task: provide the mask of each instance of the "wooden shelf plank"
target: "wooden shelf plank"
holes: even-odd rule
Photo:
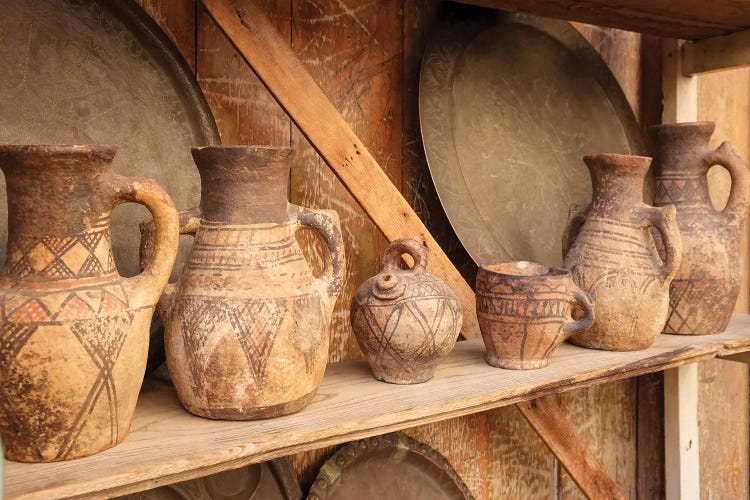
[[[724,35],[750,28],[750,7],[746,0],[684,0],[680,1],[668,0],[456,0],[461,3],[569,20],[652,34],[667,37],[694,40]]]
[[[709,38],[690,43],[686,43],[683,47],[682,71],[688,77],[696,74],[729,69],[750,65],[750,30],[744,30],[727,35]]]
[[[525,371],[510,371],[490,367],[483,361],[484,347],[480,339],[461,342],[438,369],[435,378],[428,383],[410,386],[396,386],[374,381],[364,361],[349,361],[330,365],[318,394],[310,407],[295,415],[254,422],[213,421],[193,416],[183,410],[170,386],[148,380],[142,392],[131,433],[121,445],[95,456],[66,462],[43,464],[6,463],[6,494],[8,499],[31,498],[55,498],[82,495],[101,497],[124,494],[294,453],[507,405],[574,388],[671,368],[685,363],[750,351],[750,315],[736,315],[726,333],[713,336],[680,336],[662,335],[652,347],[643,351],[622,353],[589,350],[566,344],[556,350],[548,368]]]

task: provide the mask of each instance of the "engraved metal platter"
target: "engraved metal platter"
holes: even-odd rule
[[[397,432],[348,443],[336,452],[321,468],[308,495],[308,500],[348,500],[352,499],[411,500],[469,500],[474,498],[466,485],[447,460],[441,454],[430,447],[407,436],[401,432]]]
[[[200,179],[190,153],[191,146],[219,143],[219,135],[209,108],[191,71],[171,42],[145,12],[133,0],[0,0],[0,143],[25,144],[112,144],[118,148],[113,167],[120,175],[153,177],[170,195],[180,210],[197,206],[200,196]],[[148,218],[148,212],[141,205],[127,204],[115,209],[112,221],[112,244],[118,271],[126,277],[139,273],[139,221]],[[0,175],[0,261],[4,260],[7,231],[7,203],[4,181]],[[151,365],[163,358],[163,345],[156,323],[152,333]],[[189,249],[183,244],[173,276],[178,275]]]
[[[420,123],[427,161],[439,198],[460,241],[477,264],[484,265],[511,260],[530,260],[557,266],[562,264],[561,239],[570,206],[591,201],[591,182],[582,158],[586,154],[604,152],[643,155],[644,148],[638,123],[618,83],[594,48],[567,22],[506,13],[469,9],[459,11],[437,27],[426,49],[422,63],[419,92]]]
[[[121,497],[120,500],[302,500],[302,492],[294,469],[286,458],[283,458],[221,472],[204,477],[157,488]]]

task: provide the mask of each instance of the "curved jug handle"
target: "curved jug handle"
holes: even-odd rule
[[[676,209],[674,205],[668,205],[661,207],[655,207],[647,206],[646,215],[647,221],[661,233],[665,251],[665,257],[663,265],[662,275],[663,281],[671,281],[677,273],[682,260],[682,239],[677,220]]]
[[[156,230],[154,219],[149,219],[140,223],[141,238],[140,251],[140,263],[141,269],[145,268],[149,260],[153,258],[154,248],[156,237]],[[190,235],[194,236],[200,224],[200,208],[194,208],[186,211],[181,211],[178,213],[179,223],[179,235]],[[174,296],[178,284],[168,282],[157,304],[157,311],[161,317],[165,317],[171,309]]]
[[[393,241],[387,248],[384,254],[383,261],[382,272],[386,272],[394,270],[400,270],[401,258],[402,254],[409,254],[415,262],[409,271],[416,273],[420,273],[426,270],[428,255],[427,248],[417,240],[412,238],[401,238]]]
[[[729,171],[732,182],[730,194],[727,204],[722,213],[733,223],[741,224],[745,217],[750,203],[750,175],[748,165],[735,151],[728,142],[723,142],[717,149],[708,152],[704,160],[705,164],[709,166],[718,165],[725,167]]]
[[[169,195],[152,179],[140,177],[129,177],[113,174],[111,182],[116,196],[114,206],[127,202],[143,204],[152,214],[155,226],[151,256],[142,262],[142,272],[136,276],[124,280],[129,293],[128,298],[132,308],[149,307],[155,305],[166,285],[177,254],[179,240],[177,211]]]
[[[331,258],[326,260],[326,264],[319,279],[327,283],[326,290],[329,297],[333,302],[339,296],[344,282],[346,271],[346,265],[343,238],[340,228],[338,214],[332,210],[320,210],[305,208],[290,204],[290,209],[293,213],[292,217],[297,223],[311,228],[320,234],[327,245]]]
[[[562,253],[563,259],[565,259],[577,237],[589,211],[592,204],[588,203],[586,204],[574,204],[570,206],[568,220],[562,238]]]
[[[588,293],[587,293],[570,280],[571,289],[571,297],[574,301],[582,305],[586,312],[585,317],[580,320],[572,320],[564,323],[562,329],[566,336],[565,338],[572,336],[575,333],[583,331],[590,327],[595,319],[594,305]]]

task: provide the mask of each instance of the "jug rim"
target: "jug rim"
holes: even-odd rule
[[[22,158],[25,157],[47,157],[59,159],[68,158],[91,157],[97,157],[107,162],[111,162],[115,156],[117,150],[117,146],[106,144],[0,144],[0,159],[12,157]],[[47,161],[43,165],[50,165]]]
[[[532,261],[508,261],[495,264],[491,264],[480,266],[480,271],[486,273],[496,276],[519,279],[544,279],[566,277],[570,276],[570,272],[565,269],[549,265],[537,263]]]

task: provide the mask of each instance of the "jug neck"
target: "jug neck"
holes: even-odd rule
[[[204,220],[232,224],[282,223],[288,220],[288,198],[290,167],[289,157],[292,151],[286,148],[239,146],[210,146],[192,149],[192,154],[201,176],[201,216]]]
[[[112,169],[111,164],[116,149],[108,146],[0,146],[0,167],[6,179],[8,206],[8,243],[3,274],[9,278],[52,280],[103,276],[115,272],[110,243],[109,222],[116,196],[111,184]]]
[[[643,189],[645,177],[652,158],[636,156],[609,154],[598,155],[587,156],[583,159],[589,169],[592,182],[593,193],[592,198],[592,209],[604,216],[610,216],[623,210],[628,210],[643,203]]]
[[[695,122],[693,123],[667,124],[652,127],[651,131],[656,150],[654,161],[654,171],[657,184],[655,199],[655,205],[673,204],[678,205],[705,205],[710,203],[707,175],[710,166],[704,160],[709,148],[709,142],[714,129],[714,122]]]

